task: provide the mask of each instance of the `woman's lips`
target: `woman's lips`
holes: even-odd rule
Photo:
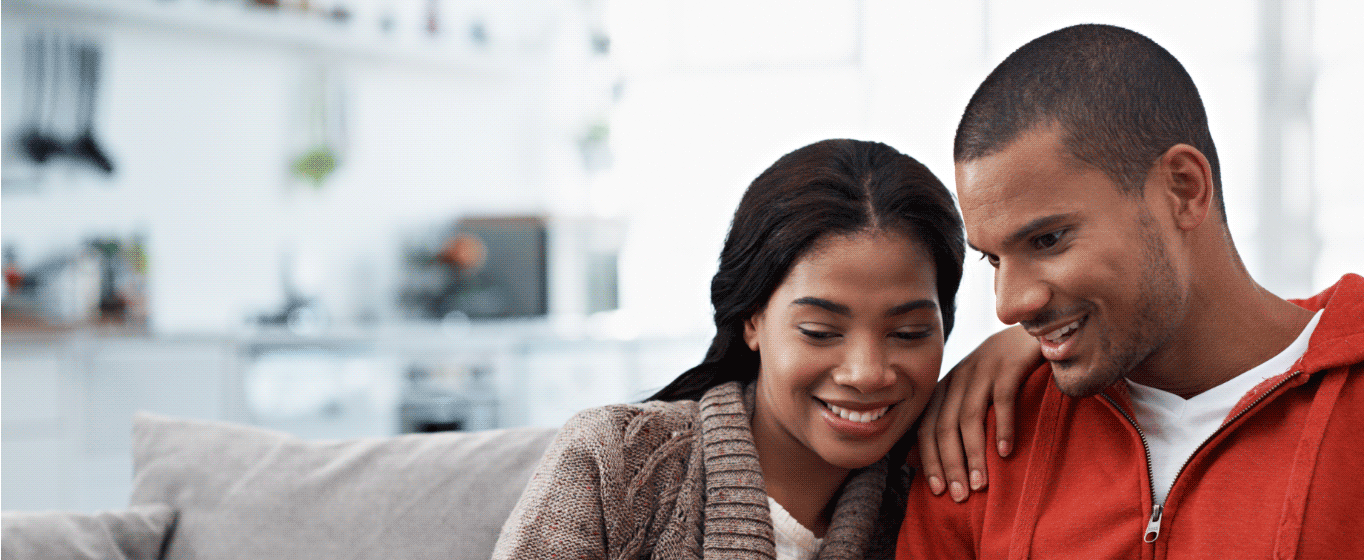
[[[862,423],[872,422],[882,417],[889,410],[890,406],[884,406],[872,410],[860,411],[841,407],[825,402],[826,407],[841,418],[855,422]]]
[[[853,408],[849,406],[840,406],[816,399],[821,404],[823,417],[833,430],[839,433],[855,437],[870,437],[881,434],[889,427],[892,414],[890,414],[898,403],[878,406],[872,405],[864,407]]]

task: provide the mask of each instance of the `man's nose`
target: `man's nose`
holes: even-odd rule
[[[1052,294],[1050,287],[1039,279],[1031,267],[1012,265],[1001,262],[995,272],[995,285],[997,316],[1004,324],[1013,324],[1030,319],[1047,306]]]

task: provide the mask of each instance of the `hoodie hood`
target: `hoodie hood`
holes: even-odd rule
[[[1364,362],[1364,325],[1364,277],[1354,274],[1346,274],[1335,285],[1308,299],[1290,301],[1311,310],[1324,309],[1323,315],[1309,343],[1308,349],[1295,368],[1310,375],[1324,370]]]

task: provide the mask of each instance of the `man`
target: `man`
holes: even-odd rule
[[[1195,85],[1180,64],[1163,48],[1138,33],[1110,26],[1082,25],[1050,33],[1021,47],[995,69],[974,94],[959,125],[954,150],[957,188],[969,241],[994,266],[998,316],[1036,336],[1047,362],[1019,388],[1014,449],[1005,457],[987,453],[990,490],[962,502],[935,497],[926,484],[914,484],[899,540],[899,558],[1364,558],[1364,439],[1356,434],[1364,425],[1364,278],[1351,274],[1309,301],[1287,302],[1261,288],[1243,266],[1230,236],[1223,207],[1217,156]]]

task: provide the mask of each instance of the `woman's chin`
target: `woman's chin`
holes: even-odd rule
[[[891,445],[879,446],[866,445],[851,449],[831,449],[820,453],[821,457],[830,464],[839,468],[853,470],[869,466],[877,462],[889,452]]]

